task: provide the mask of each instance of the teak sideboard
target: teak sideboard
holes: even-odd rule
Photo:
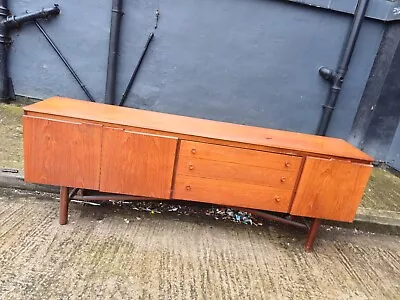
[[[343,140],[333,138],[219,122],[95,103],[59,97],[54,97],[25,107],[23,119],[25,178],[27,182],[61,186],[60,209],[60,224],[67,224],[68,204],[77,188],[109,193],[163,199],[174,199],[204,202],[239,208],[285,213],[291,216],[307,217],[312,219],[306,243],[307,251],[312,248],[321,219],[352,222],[372,169],[372,158]],[[74,188],[71,194],[68,188]]]

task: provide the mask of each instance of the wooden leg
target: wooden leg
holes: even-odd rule
[[[68,209],[69,199],[68,188],[66,187],[60,187],[60,202],[59,217],[59,221],[60,225],[63,225],[67,224],[68,220]]]
[[[317,235],[317,233],[321,223],[321,220],[319,219],[314,219],[311,224],[308,234],[307,239],[305,245],[305,251],[309,252],[313,250],[314,242]]]

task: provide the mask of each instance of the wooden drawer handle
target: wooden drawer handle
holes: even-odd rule
[[[282,176],[280,180],[283,184],[286,180],[286,177],[283,176],[283,178]]]
[[[287,167],[287,168],[291,166],[290,162],[285,162],[285,167]]]
[[[193,170],[194,168],[194,167],[191,163],[189,166],[189,170]]]
[[[186,188],[187,191],[190,191],[191,190],[191,186],[189,185],[187,185]]]
[[[194,154],[196,154],[196,149],[194,148],[190,151]]]
[[[279,196],[275,196],[275,200],[276,202],[280,202],[280,197]]]

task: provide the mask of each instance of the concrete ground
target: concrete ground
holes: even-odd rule
[[[87,206],[79,204],[71,204],[69,225],[61,226],[57,223],[58,205],[54,195],[6,189],[0,189],[0,299],[400,299],[400,236],[375,234],[331,227],[322,227],[313,253],[304,253],[303,248],[305,234],[292,228],[275,225],[253,226],[233,223],[201,215],[195,216],[184,216],[174,212],[155,214],[128,209],[109,204],[104,206]]]

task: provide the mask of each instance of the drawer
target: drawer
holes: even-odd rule
[[[246,207],[284,212],[288,212],[302,159],[301,157],[271,153],[254,150],[208,144],[198,142],[182,141],[179,150],[173,192],[173,197],[179,199],[213,203],[230,206]]]
[[[193,158],[197,158],[223,162],[230,162],[245,165],[261,167],[265,167],[271,169],[283,170],[297,173],[300,167],[302,159],[301,157],[289,155],[272,153],[255,150],[246,149],[224,146],[210,144],[198,142],[186,141],[181,141],[179,156],[185,156]]]
[[[177,175],[182,175],[222,180],[226,180],[244,183],[287,189],[293,189],[297,178],[297,172],[275,169],[231,162],[209,160],[186,156],[179,156],[176,172]]]
[[[283,212],[288,212],[291,200],[292,191],[283,189],[262,186],[236,182],[197,177],[193,177],[181,175],[176,175],[173,193],[173,199],[191,200],[201,202],[212,203],[235,207],[242,207]]]

